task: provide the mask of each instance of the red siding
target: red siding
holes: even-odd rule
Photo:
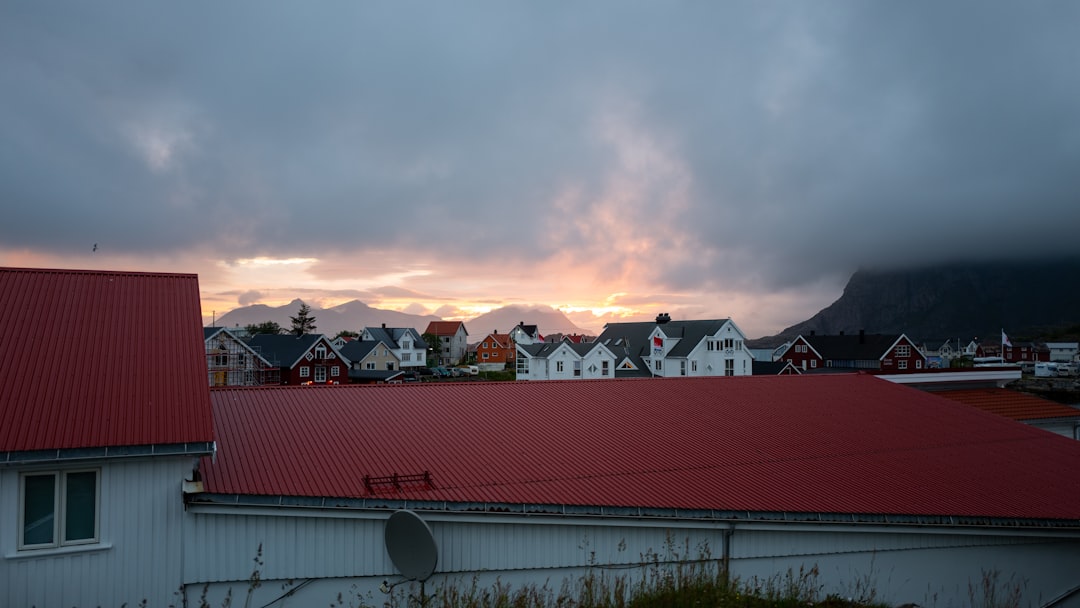
[[[782,356],[780,360],[789,361],[796,367],[801,370],[808,370],[817,369],[823,367],[823,361],[803,339],[799,337]],[[806,352],[797,352],[798,347],[806,350]]]
[[[204,442],[213,440],[197,275],[6,268],[0,270],[0,408],[0,452],[87,447]]]
[[[820,375],[582,381],[212,389],[216,427],[222,446],[216,462],[201,461],[208,493],[348,497],[369,497],[363,477],[432,473],[433,487],[413,486],[377,494],[418,500],[770,511],[1080,519],[1079,443],[871,375]]]

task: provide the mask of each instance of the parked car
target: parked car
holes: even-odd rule
[[[420,376],[434,376],[435,372],[431,368],[425,367],[421,367],[416,370],[416,373]]]
[[[451,372],[444,367],[440,366],[435,366],[437,367],[431,368],[435,376],[440,377],[451,377]]]

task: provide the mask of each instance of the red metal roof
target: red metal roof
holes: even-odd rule
[[[463,322],[459,321],[431,321],[429,324],[425,332],[437,336],[454,336],[463,325]]]
[[[437,501],[673,508],[782,512],[892,514],[1059,519],[1080,519],[1080,443],[869,375],[824,375],[497,383],[475,383],[236,389],[215,389],[211,392],[219,450],[215,464],[203,458],[204,479],[208,493],[316,497],[385,497]],[[365,487],[364,476],[417,475],[429,470],[433,484]]]
[[[213,440],[197,275],[94,271],[0,268],[0,452],[114,446],[208,442]]]
[[[1080,418],[1080,410],[1032,395],[1004,388],[985,388],[983,389],[947,390],[935,393],[949,399],[975,407],[985,411],[1020,421],[1026,421],[1067,418]]]

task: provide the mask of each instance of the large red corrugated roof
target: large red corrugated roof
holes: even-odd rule
[[[1080,443],[866,374],[580,381],[215,389],[211,393],[220,448],[215,464],[204,458],[202,466],[207,493],[312,497],[380,497],[435,501],[643,507],[771,512],[852,513],[1064,519],[1080,519]],[[365,487],[364,476],[416,475],[429,470],[433,484]]]
[[[0,268],[0,452],[199,442],[213,441],[197,275],[65,270]]]
[[[1080,419],[1080,410],[1036,396],[1005,388],[983,388],[979,389],[945,390],[936,393],[946,398],[978,408],[982,410],[1020,421],[1032,421],[1054,419]]]

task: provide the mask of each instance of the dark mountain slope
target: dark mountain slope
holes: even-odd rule
[[[1080,259],[1049,261],[957,264],[923,269],[888,271],[861,270],[852,276],[839,299],[806,321],[787,328],[777,335],[753,341],[762,345],[774,345],[800,334],[831,334],[855,332],[863,329],[870,333],[903,332],[916,339],[980,337],[996,341],[1002,328],[1014,339],[1029,339],[1071,335],[1080,325]]]

